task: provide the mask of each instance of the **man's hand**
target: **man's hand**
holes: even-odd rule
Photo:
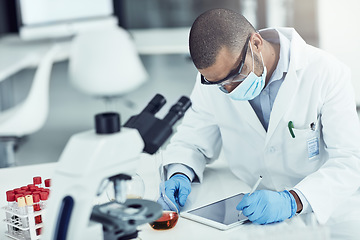
[[[169,210],[176,211],[180,212],[180,208],[179,206],[183,207],[184,206],[188,196],[190,194],[191,190],[191,183],[190,181],[185,175],[181,174],[177,174],[173,176],[169,179],[170,180],[165,181],[165,193],[166,197],[161,195],[157,202],[162,205],[162,206],[164,210]],[[160,187],[160,193],[161,191],[161,185]]]
[[[246,216],[254,223],[261,224],[266,224],[276,222],[280,222],[286,219],[293,217],[297,211],[297,207],[296,202],[292,194],[286,190],[282,192],[278,192],[266,190],[258,190],[260,191],[255,191],[252,195],[246,194],[241,201],[237,206],[236,209],[240,211]]]

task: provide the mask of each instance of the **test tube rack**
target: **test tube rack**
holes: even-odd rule
[[[9,207],[3,207],[6,214],[6,219],[3,219],[7,226],[7,230],[5,233],[5,235],[13,239],[18,240],[36,240],[40,239],[41,235],[37,235],[37,229],[41,229],[43,227],[43,223],[35,224],[35,217],[43,215],[43,210],[38,211],[34,212],[29,212],[23,215],[17,211]]]

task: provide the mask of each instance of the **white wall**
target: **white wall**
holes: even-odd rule
[[[318,0],[318,5],[317,7],[318,11],[319,47],[333,54],[352,69],[352,77],[355,93],[357,105],[360,105],[360,32],[360,28],[359,24],[360,20],[360,0],[345,0],[341,1],[337,0]]]

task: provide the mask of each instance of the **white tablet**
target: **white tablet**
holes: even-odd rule
[[[236,209],[236,207],[244,196],[244,194],[242,193],[221,200],[204,206],[181,213],[180,216],[221,230],[226,230],[236,226],[240,225],[245,222],[248,218],[246,217]]]

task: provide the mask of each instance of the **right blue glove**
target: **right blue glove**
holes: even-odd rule
[[[191,183],[190,181],[185,175],[181,174],[177,174],[173,176],[169,179],[170,180],[165,181],[165,193],[166,197],[161,194],[160,195],[160,197],[157,202],[162,205],[162,206],[164,210],[168,210],[180,212],[180,208],[179,206],[183,207],[184,206],[188,196],[190,194],[191,190]],[[160,194],[161,190],[162,186],[160,186]],[[168,201],[170,200],[171,202]]]
[[[286,190],[279,192],[272,191],[268,190],[257,190],[252,195],[246,194],[237,206],[236,209],[240,211],[246,216],[254,223],[261,224],[267,224],[275,222],[280,222],[292,217],[296,214],[297,207],[295,199],[291,193]]]

